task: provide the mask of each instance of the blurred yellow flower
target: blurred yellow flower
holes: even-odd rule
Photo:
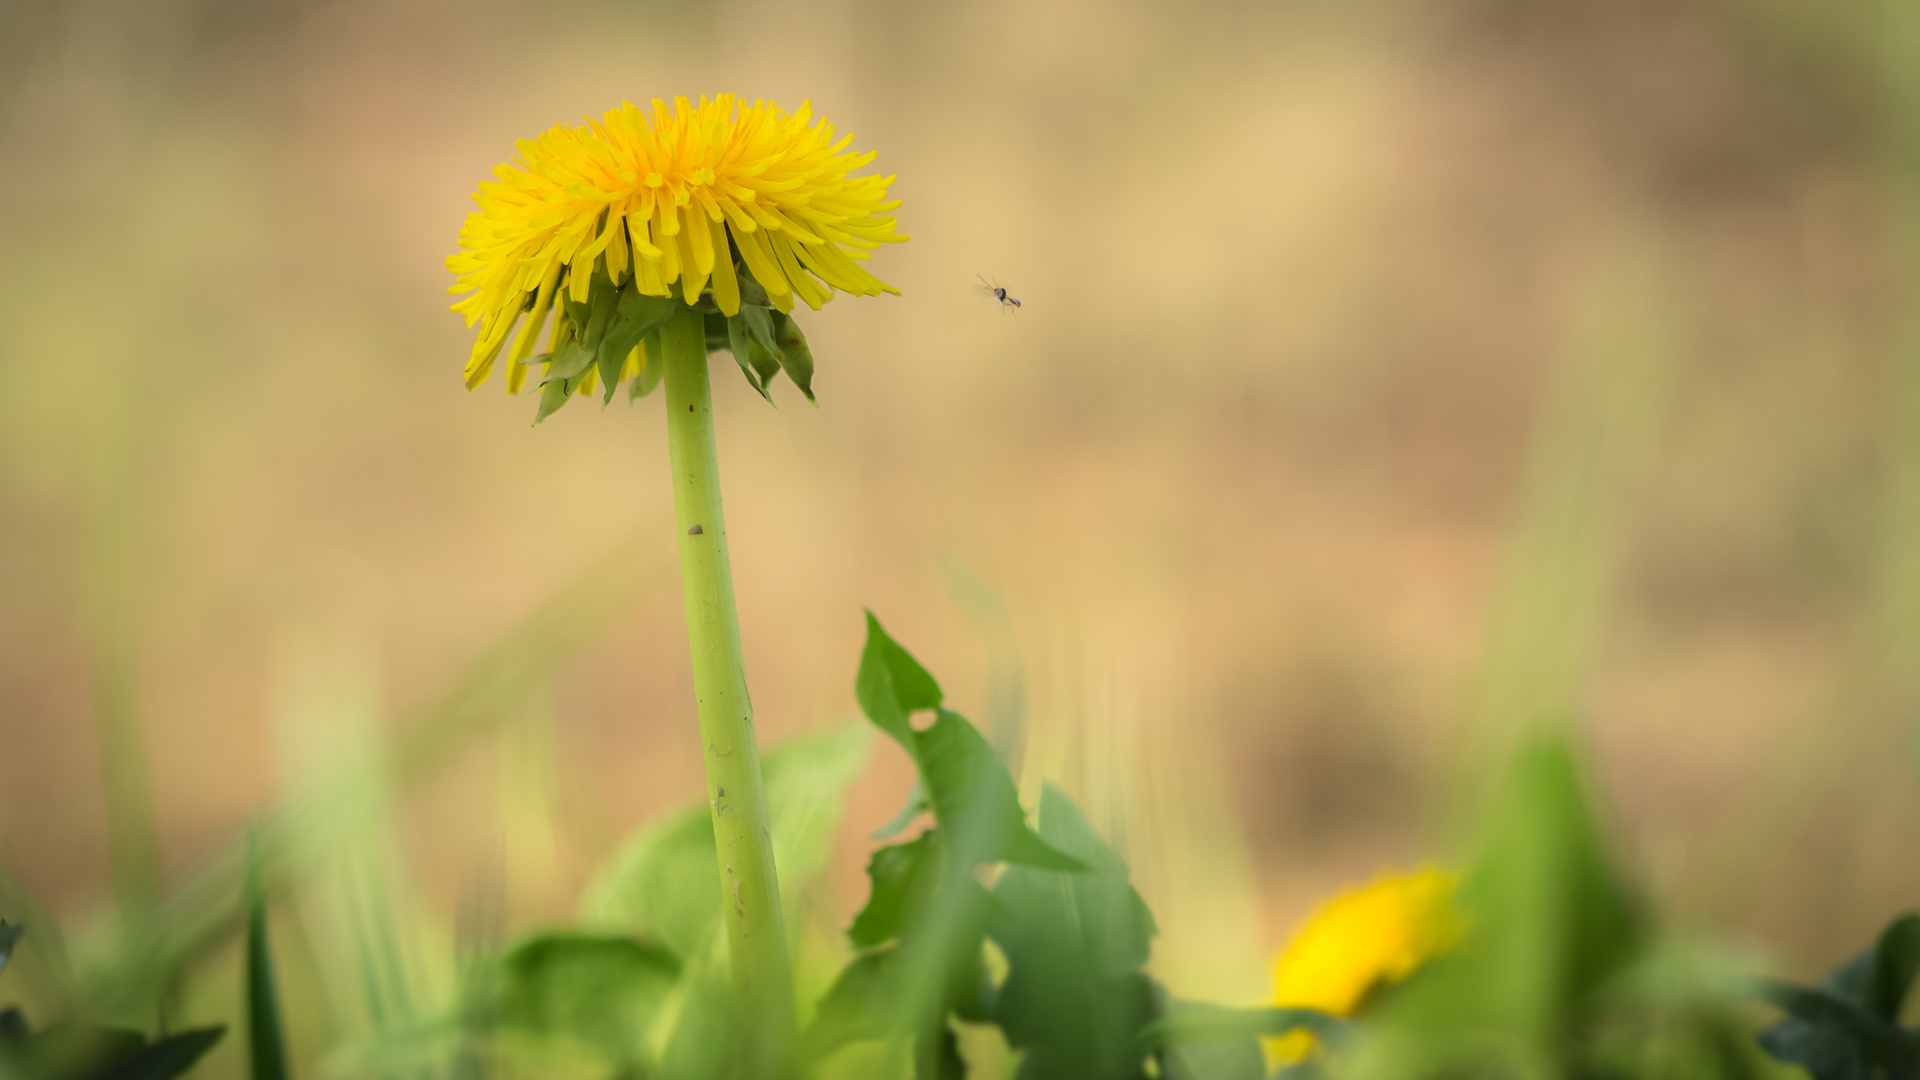
[[[1458,940],[1463,926],[1453,902],[1458,876],[1431,868],[1400,876],[1380,875],[1371,884],[1342,893],[1323,904],[1298,930],[1274,961],[1274,1006],[1313,1009],[1337,1016],[1353,1016],[1376,987],[1401,981],[1427,961],[1449,950]],[[1266,1041],[1269,1059],[1277,1064],[1299,1061],[1312,1051],[1316,1039],[1304,1030]]]
[[[880,243],[906,240],[887,213],[900,204],[884,200],[891,176],[848,177],[874,156],[847,152],[852,136],[835,141],[833,125],[812,121],[810,102],[791,114],[764,100],[747,105],[724,93],[712,101],[652,100],[650,113],[628,102],[583,126],[556,125],[534,140],[519,140],[517,160],[494,169],[495,181],[481,183],[458,239],[463,250],[446,261],[459,280],[449,291],[470,294],[452,306],[480,329],[465,374],[469,389],[484,382],[520,313],[529,312],[510,355],[509,391],[519,389],[535,338],[557,296],[584,305],[595,278],[616,287],[630,276],[638,293],[697,302],[710,289],[712,302],[725,316],[739,314],[743,293],[786,313],[796,296],[817,310],[836,289],[865,296],[897,291],[859,266]]]

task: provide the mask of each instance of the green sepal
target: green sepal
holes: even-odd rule
[[[758,282],[744,261],[737,261],[736,266],[736,278],[739,284],[740,295],[743,308],[747,306],[770,308],[773,304],[764,287]]]
[[[776,340],[780,347],[777,354],[781,365],[790,379],[811,404],[817,405],[811,382],[815,368],[814,359],[808,344],[796,322],[791,316],[776,311],[772,314]]]
[[[615,316],[597,346],[596,360],[605,391],[603,404],[612,400],[627,358],[647,334],[657,331],[673,313],[675,305],[671,299],[640,294],[630,282],[628,288],[619,294]]]
[[[643,352],[640,372],[630,385],[630,401],[650,394],[659,385],[664,369],[662,347],[659,329],[657,327],[643,336],[641,346]]]
[[[570,329],[559,346],[550,356],[548,369],[541,379],[541,385],[556,381],[569,382],[575,380],[594,364],[595,350],[573,336]]]
[[[727,317],[717,312],[703,313],[702,321],[708,355],[722,351],[731,351],[731,341]]]
[[[772,309],[749,305],[742,307],[740,314],[751,334],[752,340],[768,353],[777,355],[779,347],[776,341],[772,319],[774,313]]]
[[[603,341],[596,363],[600,378],[600,382],[604,389],[603,396],[603,408],[610,403],[616,391],[620,377],[625,365],[626,354],[616,354],[607,348],[608,341]]]
[[[565,405],[572,392],[567,379],[551,378],[541,383],[541,396],[534,423],[536,425]]]
[[[781,351],[776,336],[772,318],[777,313],[770,309],[753,306],[743,306],[740,313],[750,333],[747,345],[748,360],[762,387],[770,387],[773,377],[780,372],[782,365]]]
[[[743,315],[737,315],[724,320],[728,336],[728,348],[750,385],[771,405],[772,399],[764,381],[750,358],[752,347],[750,331]]]

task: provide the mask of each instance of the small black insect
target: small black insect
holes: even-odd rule
[[[981,288],[996,301],[1003,310],[1016,310],[1022,307],[1022,302],[1009,294],[1007,290],[985,278],[977,276]]]

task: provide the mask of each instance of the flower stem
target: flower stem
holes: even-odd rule
[[[661,334],[670,455],[689,641],[732,971],[739,996],[748,1057],[748,1078],[775,1076],[790,1039],[793,1022],[792,986],[763,784],[746,681],[719,484],[705,333],[701,314],[682,307]]]

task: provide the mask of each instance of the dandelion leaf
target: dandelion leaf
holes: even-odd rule
[[[1026,1052],[1018,1076],[1131,1080],[1145,1076],[1145,1054],[1136,1036],[1154,1016],[1153,986],[1142,972],[1156,928],[1150,912],[1130,883],[1127,865],[1100,840],[1069,798],[1050,785],[1043,792],[1040,814],[1041,836],[1053,851],[1069,853],[1084,870],[1073,874],[1025,866],[1010,867],[993,889],[999,905],[988,932],[1007,958],[1009,972],[999,992],[993,1016],[1013,1046]]]
[[[872,885],[868,903],[856,917],[847,934],[856,948],[870,948],[900,937],[909,914],[923,909],[939,879],[941,853],[936,846],[936,834],[929,830],[913,841],[881,848],[871,856],[867,870]]]
[[[586,889],[579,912],[588,924],[644,934],[686,960],[705,946],[719,919],[722,899],[715,871],[717,858],[709,807],[701,803],[655,818],[633,832],[595,872]],[[762,762],[776,862],[781,870],[783,888],[797,889],[824,867],[841,820],[845,790],[863,769],[871,746],[871,735],[860,727],[849,727],[784,741],[771,749]]]
[[[902,806],[889,821],[870,833],[868,839],[878,842],[888,840],[904,831],[922,814],[932,808],[927,800],[924,785],[917,779]]]
[[[866,613],[867,633],[855,686],[856,698],[863,712],[876,726],[899,742],[912,755],[917,755],[915,735],[908,719],[912,712],[939,708],[944,699],[938,683],[911,655],[888,635],[871,611]]]
[[[959,714],[943,708],[931,728],[914,734],[921,775],[937,822],[949,837],[958,858],[966,865],[1002,860],[1047,869],[1070,871],[1085,870],[1083,863],[1037,837],[1027,825],[1016,790],[1003,763],[971,723]]]
[[[496,976],[493,1015],[502,1028],[522,1035],[572,1041],[615,1062],[628,1061],[638,1052],[637,1040],[674,987],[682,968],[678,957],[661,946],[620,934],[565,931],[541,934],[520,942],[501,958]]]

